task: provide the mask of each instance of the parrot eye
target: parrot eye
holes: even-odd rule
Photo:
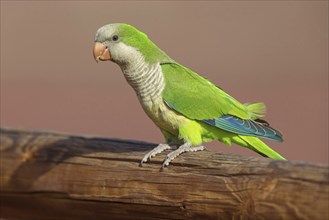
[[[119,38],[119,36],[117,35],[113,35],[112,38],[113,41],[117,41]]]

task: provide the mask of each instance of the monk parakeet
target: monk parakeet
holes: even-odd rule
[[[106,25],[98,29],[96,33],[93,54],[96,61],[112,61],[119,65],[127,81],[135,91],[141,105],[148,116],[160,129],[165,139],[165,143],[160,144],[144,156],[141,161],[141,165],[164,150],[173,149],[165,158],[161,168],[167,166],[176,157],[185,152],[201,151],[205,149],[202,143],[217,140],[229,145],[233,143],[250,149],[266,157],[283,160],[285,159],[258,138],[264,138],[279,142],[283,141],[281,133],[269,126],[267,122],[261,119],[265,114],[265,107],[264,103],[242,104],[213,83],[184,66],[176,62],[154,44],[145,34],[129,24],[114,23]]]

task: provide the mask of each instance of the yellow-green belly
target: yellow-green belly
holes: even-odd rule
[[[141,101],[143,108],[146,113],[151,119],[161,130],[167,140],[170,139],[170,140],[179,144],[186,141],[195,146],[202,144],[204,142],[208,142],[216,139],[224,142],[228,142],[220,139],[221,135],[223,137],[222,131],[219,129],[206,124],[205,123],[189,119],[182,115],[172,110],[163,102],[162,98],[157,99],[149,101]]]

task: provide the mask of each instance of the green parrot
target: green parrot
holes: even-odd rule
[[[93,54],[96,61],[112,61],[119,65],[127,81],[135,91],[142,107],[151,120],[159,127],[165,139],[165,143],[159,145],[145,155],[140,162],[141,165],[164,150],[173,149],[166,157],[161,167],[167,166],[177,156],[185,152],[201,151],[206,149],[201,143],[217,140],[229,145],[233,143],[250,149],[263,156],[274,159],[285,160],[282,156],[273,150],[258,138],[264,138],[279,142],[283,141],[281,133],[268,125],[267,121],[259,119],[265,115],[265,107],[264,103],[242,104],[217,86],[193,71],[176,62],[154,44],[145,34],[129,24],[115,23],[106,25],[98,29],[96,33]]]

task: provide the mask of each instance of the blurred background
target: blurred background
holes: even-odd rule
[[[126,82],[119,67],[111,62],[95,62],[92,55],[94,34],[99,27],[108,23],[130,23],[146,33],[157,45],[178,62],[188,67],[209,79],[242,102],[265,102],[268,110],[265,119],[284,134],[284,143],[267,142],[274,149],[288,159],[322,163],[328,163],[328,1],[208,1],[175,2],[171,1],[151,2],[128,1],[118,2],[96,1],[1,1],[1,127],[57,131],[66,133],[140,140],[156,143],[163,141],[160,131],[147,117],[140,106],[134,92]],[[213,142],[206,145],[212,150],[249,155],[259,157],[255,152],[236,146],[229,147],[218,142]]]

